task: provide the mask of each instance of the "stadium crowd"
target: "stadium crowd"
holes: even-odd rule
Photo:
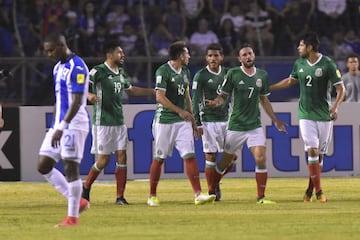
[[[333,57],[342,73],[346,72],[346,57],[350,54],[360,54],[360,1],[356,0],[106,0],[100,1],[78,0],[0,0],[0,58],[5,57],[45,57],[42,45],[45,36],[54,31],[62,31],[68,42],[69,48],[82,57],[102,57],[104,44],[107,39],[118,40],[127,57],[166,56],[169,45],[176,40],[185,40],[189,45],[191,56],[203,56],[207,45],[211,43],[220,43],[223,47],[225,56],[236,56],[236,48],[245,42],[251,43],[257,56],[299,56],[296,49],[299,37],[305,32],[311,30],[317,32],[321,39],[320,52]],[[42,104],[43,94],[39,94],[47,91],[39,90],[42,82],[32,73],[27,82],[26,99],[41,99],[39,100],[25,100],[31,104]],[[133,83],[145,84],[144,72],[145,66],[140,62],[129,61],[127,67]],[[9,99],[21,96],[20,82],[7,80],[5,87],[2,81],[0,88],[3,98]],[[47,76],[49,69],[37,64],[37,68]],[[3,64],[0,68],[10,68],[5,62],[0,60]]]
[[[64,0],[0,0],[0,38],[2,43],[0,47],[0,57],[19,56],[42,56],[41,42],[48,33],[55,31],[62,31],[66,36],[69,42],[69,47],[83,57],[93,57],[102,56],[102,49],[104,41],[109,38],[118,39],[127,56],[140,56],[147,53],[153,55],[166,55],[169,44],[175,40],[185,40],[191,45],[192,55],[202,55],[207,43],[220,42],[224,47],[226,55],[232,54],[234,49],[240,44],[245,41],[253,44],[258,55],[274,56],[289,56],[296,55],[296,46],[298,38],[304,31],[313,30],[321,36],[321,49],[324,54],[332,55],[339,59],[344,58],[344,53],[351,51],[360,54],[360,2],[355,0],[202,0],[106,0],[102,1]]]

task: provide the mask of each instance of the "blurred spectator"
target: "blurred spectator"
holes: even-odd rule
[[[256,3],[258,2],[252,2],[250,5],[250,10],[245,14],[246,32],[246,38],[247,42],[251,44],[254,48],[256,53],[261,55],[270,56],[272,52],[274,41],[274,37],[271,31],[272,27],[272,22],[269,13],[263,8],[266,6],[261,6]]]
[[[68,46],[76,53],[79,54],[79,40],[80,36],[79,33],[80,32],[78,22],[78,17],[76,12],[71,10],[70,10],[65,13],[65,15],[63,19],[65,28],[64,28],[63,32],[65,37],[66,37]]]
[[[205,15],[208,21],[209,21],[212,19],[214,25],[218,25],[220,24],[219,20],[221,19],[221,16],[225,14],[227,9],[228,3],[229,5],[229,0],[205,0]]]
[[[281,43],[282,53],[285,55],[297,55],[297,48],[299,41],[303,34],[309,30],[309,24],[307,18],[307,12],[302,11],[301,6],[300,0],[292,0],[288,7],[288,9],[284,12],[285,32],[287,34],[286,38],[282,39]]]
[[[172,42],[174,40],[173,39],[172,35],[168,32],[166,28],[163,24],[159,24],[155,29],[150,35],[149,40],[152,54],[154,55],[163,56],[167,56],[168,54],[168,48]]]
[[[86,1],[83,6],[83,9],[82,13],[79,18],[79,30],[80,36],[79,43],[80,41],[79,48],[80,52],[82,56],[86,56],[87,48],[87,46],[89,39],[93,37],[95,33],[95,28],[96,24],[100,21],[100,17],[97,13],[95,4],[93,1]]]
[[[185,15],[182,9],[181,9],[177,0],[170,0],[167,6],[167,8],[164,14],[163,13],[162,21],[166,27],[168,32],[172,35],[172,40],[184,40],[186,36],[186,32],[187,24],[186,20]]]
[[[342,78],[346,91],[345,103],[346,102],[360,102],[360,78],[359,63],[359,59],[358,55],[354,54],[352,54],[347,56],[346,60],[346,64],[348,69],[348,72],[343,75]]]
[[[349,30],[345,33],[344,42],[349,45],[356,54],[360,54],[360,40],[358,36],[356,35],[355,31],[351,29],[352,30]]]
[[[344,41],[344,33],[341,31],[336,31],[338,32],[334,32],[332,42],[331,48],[330,48],[333,58],[337,64],[338,67],[342,74],[346,71],[346,57],[350,55],[354,54],[354,52],[351,46]]]
[[[360,32],[360,1],[358,0],[348,0],[347,3],[346,11],[344,14],[344,15],[346,18],[346,30],[353,29],[359,36]]]
[[[289,50],[290,47],[293,47],[291,43],[289,43],[289,38],[286,32],[285,27],[286,23],[285,16],[285,12],[290,4],[291,0],[265,0],[265,10],[269,13],[272,23],[272,28],[271,30],[274,35],[273,55],[290,55]],[[286,46],[283,46],[285,42]],[[292,51],[294,50],[290,49],[292,53]]]
[[[109,30],[109,34],[112,36],[116,36],[122,33],[123,30],[123,26],[124,22],[130,20],[130,19],[129,15],[125,12],[125,8],[126,9],[124,5],[116,4],[111,4],[110,7],[110,11],[107,13],[106,18],[106,22]]]
[[[120,43],[120,45],[124,52],[126,56],[132,56],[137,55],[137,47],[136,45],[138,41],[138,36],[135,31],[134,28],[130,22],[131,21],[125,21],[123,24],[123,29],[122,33],[118,36],[118,39]]]
[[[60,0],[49,0],[48,4],[45,8],[45,9],[42,21],[42,38],[43,38],[49,34],[49,33],[57,31],[61,31],[63,26],[62,25],[62,17],[64,13],[62,6],[62,1]]]
[[[212,43],[219,43],[219,40],[216,34],[208,28],[208,24],[207,19],[203,18],[198,21],[197,27],[198,25],[198,30],[193,33],[190,37],[189,41],[191,50],[193,51],[192,54],[200,56],[204,55],[206,50],[207,46]]]
[[[13,26],[13,21],[11,13],[12,13],[11,6],[10,4],[6,4],[5,1],[0,0],[0,43],[1,41],[0,48],[0,56],[7,57],[13,56],[15,47],[14,43]]]
[[[109,37],[107,29],[104,23],[97,23],[95,27],[95,34],[89,39],[88,48],[88,53],[84,56],[100,57],[104,56],[104,46],[105,42]]]
[[[196,31],[196,28],[198,21],[201,17],[202,11],[204,10],[205,4],[204,0],[181,0],[181,6],[183,9],[186,19],[188,25],[187,28],[187,36],[189,36]]]
[[[342,31],[345,25],[345,20],[344,15],[346,7],[346,0],[317,0],[317,9],[315,17],[314,22],[315,31],[319,34],[321,43],[320,48],[325,55],[329,55],[329,49],[333,32],[338,31]]]
[[[225,55],[233,55],[234,51],[236,48],[241,42],[239,38],[238,40],[238,36],[234,29],[234,25],[232,20],[229,18],[227,18],[223,20],[219,30],[217,34],[220,43],[223,47],[224,56]]]
[[[238,36],[237,37],[238,39],[242,39],[244,38],[245,26],[245,17],[242,11],[241,6],[240,4],[235,4],[231,6],[230,12],[226,12],[221,18],[220,20],[220,24],[221,26],[224,21],[224,20],[229,19],[233,22],[234,28],[234,30]]]

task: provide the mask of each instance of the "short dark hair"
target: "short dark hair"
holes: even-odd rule
[[[114,52],[114,51],[117,47],[121,47],[120,46],[119,42],[112,40],[110,41],[108,41],[104,43],[104,49],[103,47],[104,55],[107,55],[105,54],[110,53]]]
[[[242,50],[244,48],[249,48],[253,49],[253,46],[249,43],[245,42],[241,44],[237,49],[237,51],[235,55],[238,55],[241,49]]]
[[[311,45],[312,46],[314,51],[317,52],[319,51],[320,43],[319,39],[316,33],[314,32],[309,32],[304,35],[303,36],[300,40],[303,40],[304,44],[307,46]]]
[[[65,38],[63,34],[59,32],[53,32],[45,36],[44,41],[44,42],[59,43],[66,40],[65,39]]]
[[[208,50],[216,50],[220,52],[222,54],[223,54],[223,50],[222,46],[218,43],[212,43],[208,45],[206,49],[206,52],[208,52]]]
[[[355,58],[359,59],[359,55],[356,54],[356,53],[352,53],[346,56],[346,61],[347,61],[351,58]]]
[[[169,58],[170,60],[174,60],[178,59],[180,55],[184,52],[187,47],[186,43],[183,41],[177,41],[175,42],[174,42],[170,45],[168,50]]]

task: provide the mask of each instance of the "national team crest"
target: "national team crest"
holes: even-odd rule
[[[321,68],[317,68],[315,71],[315,76],[317,77],[321,77],[323,74],[323,72]]]
[[[189,81],[187,75],[184,75],[183,79],[185,83],[189,84]]]
[[[256,86],[260,88],[262,87],[262,80],[261,79],[257,79],[256,82]]]
[[[120,77],[120,82],[123,83],[125,82],[124,77],[123,75],[118,76]]]

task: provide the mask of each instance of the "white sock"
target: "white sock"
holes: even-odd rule
[[[79,217],[80,197],[81,199],[82,189],[82,181],[83,180],[79,179],[72,182],[68,183],[69,187],[68,207],[68,216],[77,217]]]
[[[66,198],[68,198],[69,192],[69,186],[67,181],[65,177],[58,169],[54,168],[47,174],[45,174],[43,175],[46,180],[57,190]]]

